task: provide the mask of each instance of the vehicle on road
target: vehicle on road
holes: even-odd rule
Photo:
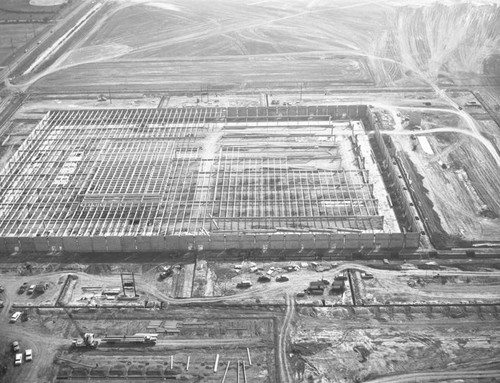
[[[28,361],[32,361],[32,357],[33,357],[32,353],[32,349],[29,349],[25,350],[25,361],[28,362]]]
[[[16,312],[13,314],[12,315],[9,320],[10,323],[14,323],[17,322],[17,321],[22,314],[21,312]]]
[[[17,353],[15,356],[14,366],[18,366],[22,364],[22,355],[21,353]]]
[[[20,350],[20,346],[18,341],[14,341],[12,344],[12,348],[14,352],[19,352]]]

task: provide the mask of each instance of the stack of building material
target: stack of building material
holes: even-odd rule
[[[178,321],[172,320],[168,320],[164,321],[162,330],[167,334],[176,334],[180,333],[180,331],[177,327]]]
[[[162,320],[152,320],[151,322],[150,320],[148,327],[147,325],[147,330],[151,332],[159,332],[159,328],[160,329],[162,324]]]

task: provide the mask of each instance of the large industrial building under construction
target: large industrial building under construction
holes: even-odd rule
[[[420,234],[410,202],[385,144],[367,105],[340,105],[336,106],[248,108],[111,109],[48,112],[0,173],[0,251],[73,251],[78,252],[194,250],[314,248],[318,249],[417,248]]]

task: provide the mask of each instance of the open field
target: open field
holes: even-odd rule
[[[11,55],[13,51],[25,45],[39,33],[46,26],[43,24],[0,24],[0,64]]]
[[[462,4],[451,9],[438,3],[415,8],[402,6],[390,1],[368,4],[361,2],[293,2],[285,4],[269,1],[243,4],[231,1],[216,1],[201,10],[194,1],[174,1],[167,4],[157,2],[128,1],[116,3],[97,21],[87,27],[88,33],[75,43],[49,68],[36,78],[35,89],[100,89],[122,87],[133,89],[148,87],[171,89],[189,85],[194,89],[209,84],[233,90],[243,88],[290,87],[299,81],[323,89],[339,85],[370,84],[381,86],[400,86],[434,84],[460,84],[460,72],[481,73],[483,60],[496,51],[499,11],[496,5]],[[446,13],[447,23],[439,22]]]

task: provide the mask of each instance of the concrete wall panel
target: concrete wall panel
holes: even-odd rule
[[[284,238],[285,248],[288,249],[300,249],[301,247],[301,235],[299,234],[290,234],[286,233],[288,234],[284,234]]]
[[[298,248],[311,249],[315,249],[315,240],[314,235],[310,234],[305,234],[307,235],[302,234],[301,236],[300,234],[300,241],[299,239],[300,247]]]
[[[164,251],[165,249],[165,238],[162,236],[152,236],[151,239],[151,245],[152,251]]]
[[[91,237],[92,243],[92,248],[94,252],[107,252],[106,240],[105,237],[93,236],[95,237]]]
[[[187,251],[189,250],[190,251],[195,250],[195,237],[193,236],[179,236],[178,238],[179,246],[179,250]]]
[[[314,235],[315,247],[317,249],[329,249],[330,247],[330,235],[328,234],[316,234]]]
[[[269,249],[278,249],[280,250],[285,248],[284,236],[281,234],[274,234],[270,236]]]
[[[240,235],[239,238],[239,244],[238,248],[243,249],[252,249],[256,247],[257,246],[255,242],[255,236],[253,235]]]
[[[226,248],[226,240],[224,235],[211,235],[210,238],[209,246],[209,250],[220,251],[225,250]]]
[[[361,246],[360,237],[359,239],[359,234],[352,233],[349,233],[345,234],[345,248],[348,249],[359,249]]]
[[[239,248],[239,236],[236,234],[228,234],[224,237],[226,237],[226,245],[227,249],[232,249]]]
[[[76,237],[62,237],[62,240],[64,251],[73,252],[78,252],[79,250],[78,242],[77,241]]]
[[[364,247],[365,248],[374,248],[375,238],[374,234],[365,233],[361,233],[359,236],[360,245]]]
[[[107,236],[106,239],[108,251],[113,252],[122,252],[123,250],[122,246],[121,237],[115,236]]]
[[[49,252],[50,251],[61,251],[64,249],[64,245],[61,237],[48,237]]]
[[[207,250],[211,250],[211,246],[212,244],[210,240],[210,237],[206,236],[196,236],[195,239],[195,250],[200,251]]]
[[[136,248],[136,241],[135,237],[129,236],[122,236],[124,237],[120,237],[121,248],[123,252],[133,252],[137,251]]]
[[[405,248],[418,248],[420,240],[420,233],[416,232],[409,232],[405,234]]]
[[[377,233],[375,236],[375,245],[376,247],[385,248],[389,248],[391,234],[381,233]]]
[[[5,239],[5,238],[0,237],[0,253],[3,254],[5,253],[6,254],[8,253],[6,244]]]
[[[166,250],[187,250],[181,248],[180,237],[181,236],[165,236],[164,241],[165,239],[165,246]]]
[[[140,236],[136,236],[137,251],[141,252],[142,251],[149,252],[153,250],[151,242],[151,236],[144,236],[138,235]]]
[[[15,237],[6,237],[5,240],[5,244],[7,251],[7,253],[17,252],[21,251],[21,245],[19,240]]]
[[[334,234],[330,235],[330,248],[338,249],[342,249],[346,248],[346,245],[347,235],[343,233],[344,234]]]
[[[404,235],[401,233],[391,233],[390,236],[389,244],[388,248],[393,249],[399,249],[403,248],[404,244]]]
[[[80,253],[81,252],[92,252],[93,250],[92,243],[92,239],[89,237],[78,237],[77,240]]]
[[[36,248],[34,242],[33,237],[22,237],[20,238],[21,244],[21,251],[24,252],[35,252],[36,250]]]

